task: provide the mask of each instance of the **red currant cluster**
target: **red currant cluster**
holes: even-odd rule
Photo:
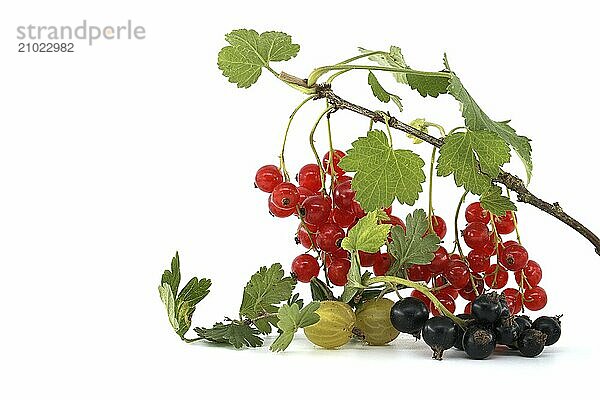
[[[504,216],[493,216],[481,206],[478,201],[467,206],[465,213],[467,225],[462,232],[463,241],[471,249],[465,258],[458,254],[450,254],[441,245],[435,253],[435,257],[429,265],[415,265],[408,269],[408,278],[413,281],[432,282],[432,291],[441,303],[452,313],[456,310],[455,301],[459,296],[468,301],[464,313],[470,313],[473,300],[487,289],[501,289],[507,287],[511,271],[518,288],[506,288],[503,292],[510,311],[514,315],[522,311],[524,307],[533,311],[541,310],[547,303],[547,296],[545,290],[539,286],[542,276],[542,270],[538,263],[530,259],[527,250],[520,244],[513,240],[504,241],[502,237],[515,231],[516,227],[514,213],[509,212]],[[439,315],[439,311],[435,308],[426,296],[415,290],[411,295],[424,301],[434,315]]]
[[[365,213],[355,198],[355,193],[351,187],[352,180],[338,164],[346,153],[335,149],[332,158],[328,151],[323,158],[323,174],[320,166],[316,164],[308,164],[302,167],[297,176],[298,185],[285,181],[281,171],[274,165],[263,166],[256,173],[255,184],[261,190],[269,193],[269,211],[273,216],[283,218],[294,215],[300,219],[296,235],[296,243],[305,247],[309,251],[298,256],[293,260],[291,268],[293,273],[300,282],[309,282],[314,277],[318,277],[322,266],[326,274],[326,280],[337,286],[345,286],[350,266],[349,253],[341,248],[341,242],[348,232]],[[385,275],[393,261],[387,253],[359,253],[362,267],[373,267],[374,275]],[[404,226],[403,220],[391,214],[391,206],[385,210],[390,219],[385,223]],[[327,175],[331,184],[327,192]]]

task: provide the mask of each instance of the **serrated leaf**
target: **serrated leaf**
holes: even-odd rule
[[[467,127],[472,131],[487,131],[495,133],[513,148],[524,164],[527,176],[527,181],[530,181],[533,167],[531,155],[531,150],[530,139],[524,136],[517,135],[514,129],[506,122],[493,121],[479,106],[474,100],[462,84],[459,78],[453,73],[448,87],[449,93],[461,103],[461,110]]]
[[[300,310],[298,304],[284,305],[278,310],[278,317],[279,321],[277,324],[278,328],[282,331],[276,340],[271,345],[270,350],[275,352],[284,351],[289,345],[298,329],[313,325],[319,321],[319,316],[316,312],[320,305],[319,302],[313,301]]]
[[[190,303],[190,306],[194,306],[197,304],[209,294],[209,289],[211,285],[211,281],[207,279],[200,279],[199,281],[197,277],[193,277],[184,287],[180,292],[177,298],[177,302],[186,302]]]
[[[371,72],[369,72],[368,79],[368,83],[372,89],[373,95],[383,103],[387,103],[391,100],[396,104],[400,111],[404,110],[403,109],[400,97],[396,95],[390,93],[385,90],[381,85],[374,74]]]
[[[181,277],[180,272],[180,264],[178,252],[176,254],[172,259],[171,264],[171,270],[164,270],[161,280],[161,285],[168,283],[172,291],[173,297],[177,296],[178,289],[180,282]]]
[[[356,172],[352,182],[352,187],[356,194],[356,199],[365,211],[371,211],[381,208],[389,207],[395,199],[404,204],[413,205],[422,191],[422,184],[425,180],[423,169],[425,163],[418,155],[409,150],[394,150],[389,143],[386,134],[380,130],[373,130],[367,133],[367,137],[362,137],[352,143],[352,147],[340,161],[339,166],[349,172]]]
[[[373,61],[380,65],[385,67],[404,68],[409,68],[405,61],[400,48],[395,46],[391,46],[389,53],[383,53],[369,56],[369,60]],[[398,83],[408,84],[406,73],[398,72],[393,72],[392,74]],[[372,52],[371,50],[367,50],[363,48],[359,48],[359,51],[364,54]]]
[[[507,197],[501,195],[502,191],[500,187],[494,185],[480,197],[480,202],[482,207],[487,210],[494,215],[503,216],[505,215],[507,211],[516,211],[518,207]]]
[[[182,302],[176,301],[176,313],[178,325],[178,329],[176,329],[176,333],[181,337],[185,335],[191,326],[191,321],[193,314],[195,311],[195,306],[188,302]]]
[[[409,86],[413,89],[418,91],[421,96],[424,97],[430,96],[435,98],[440,95],[448,92],[449,81],[449,77],[408,74],[407,78]]]
[[[391,225],[389,224],[378,224],[379,209],[368,213],[357,222],[349,231],[346,237],[342,240],[341,247],[348,251],[362,251],[370,253],[376,253],[386,242]]]
[[[158,287],[160,297],[167,311],[168,318],[171,325],[176,332],[180,329],[179,324],[176,314],[175,307],[175,299],[173,295],[172,289],[168,283],[164,283]]]
[[[200,338],[219,343],[228,343],[237,349],[244,347],[258,347],[262,345],[263,339],[258,336],[260,332],[256,329],[246,324],[236,321],[226,324],[220,323],[215,323],[212,328],[195,328],[194,330]]]
[[[239,88],[247,88],[257,81],[264,67],[268,67],[271,61],[286,61],[296,56],[299,50],[299,45],[293,43],[290,35],[280,32],[265,32],[259,35],[255,30],[237,29],[225,35],[225,39],[230,45],[221,49],[218,56],[218,66],[231,83],[236,83]]]
[[[497,177],[501,166],[510,160],[510,149],[504,140],[494,133],[482,131],[477,132],[467,131],[454,133],[446,137],[440,151],[437,167],[437,176],[448,176],[453,173],[456,185],[477,194],[482,194],[491,188],[491,179]]]
[[[293,289],[295,285],[294,279],[290,277],[284,277],[284,272],[280,264],[273,264],[270,268],[263,267],[256,273],[252,276],[244,289],[243,299],[240,308],[240,314],[248,318],[253,319],[265,314],[276,313],[281,302],[286,301],[291,297]],[[259,320],[256,326],[262,333],[271,333],[271,325],[276,324],[276,317]]]
[[[434,252],[438,249],[440,241],[439,237],[433,233],[427,233],[429,226],[428,218],[424,210],[418,209],[411,214],[408,214],[406,220],[406,231],[400,226],[395,226],[391,228],[392,241],[388,246],[388,252],[393,256],[397,263],[402,268],[408,265],[415,264],[424,265],[430,263],[434,256]]]

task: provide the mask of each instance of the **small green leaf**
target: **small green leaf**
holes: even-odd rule
[[[424,118],[417,118],[410,122],[409,125],[414,128],[422,132],[427,133],[428,133],[428,127]],[[407,138],[408,137],[412,139],[414,144],[418,144],[423,143],[423,140],[422,140],[411,134],[407,134]]]
[[[436,98],[441,94],[447,93],[449,84],[449,77],[430,76],[424,75],[408,74],[408,83],[412,89],[417,90],[423,98],[429,96]]]
[[[247,88],[256,82],[261,74],[263,68],[268,68],[271,61],[286,61],[296,56],[299,50],[299,45],[292,43],[291,36],[281,32],[265,32],[259,35],[255,30],[237,29],[224,36],[229,45],[221,49],[218,56],[218,66],[231,83],[236,83],[239,88]]]
[[[180,271],[180,264],[178,252],[176,254],[172,259],[171,264],[171,270],[164,270],[161,281],[161,285],[168,283],[172,291],[173,297],[176,297],[181,278]]]
[[[200,338],[219,343],[227,343],[240,350],[243,346],[249,347],[258,347],[262,345],[263,339],[258,336],[260,332],[252,327],[239,321],[233,321],[227,324],[220,323],[215,323],[212,328],[195,328],[194,330]]]
[[[371,72],[369,72],[368,79],[368,83],[370,86],[375,97],[384,103],[388,103],[391,100],[396,104],[400,112],[403,110],[400,97],[396,95],[390,93],[385,90],[381,85],[374,74]]]
[[[453,73],[450,80],[449,93],[461,103],[462,114],[464,118],[466,126],[472,131],[487,131],[495,133],[513,148],[524,164],[527,176],[528,183],[531,178],[533,166],[531,155],[531,150],[530,139],[524,136],[517,135],[514,129],[505,122],[500,122],[492,120],[479,106],[474,100],[462,84],[459,78]]]
[[[278,317],[279,321],[277,325],[281,332],[277,339],[271,345],[270,350],[275,352],[284,351],[289,345],[298,329],[313,325],[319,321],[319,316],[316,312],[320,305],[319,302],[313,301],[300,310],[299,306],[295,303],[291,305],[286,304],[280,307],[278,313]]]
[[[211,285],[211,281],[207,279],[200,279],[199,281],[197,277],[193,277],[184,287],[181,291],[177,297],[177,301],[182,302],[186,302],[190,303],[190,306],[194,306],[206,297],[209,293],[209,289]]]
[[[311,296],[314,301],[334,300],[334,295],[331,289],[327,286],[325,282],[316,277],[312,277],[310,283]]]
[[[384,67],[403,68],[409,68],[405,61],[400,48],[395,46],[391,46],[389,53],[383,53],[369,56],[369,60],[373,61],[380,65]],[[408,84],[407,75],[406,73],[398,72],[393,72],[392,74],[398,83]],[[359,51],[364,54],[374,52],[371,50],[367,50],[363,48],[359,48]]]
[[[348,251],[362,251],[370,253],[376,253],[386,242],[391,225],[389,224],[378,224],[379,209],[368,213],[357,222],[356,225],[351,228],[347,235],[342,241],[341,247]]]
[[[412,214],[408,214],[406,220],[406,231],[400,226],[395,226],[391,228],[392,241],[388,246],[388,252],[396,259],[396,264],[402,269],[409,265],[414,264],[424,265],[430,263],[434,256],[434,252],[438,249],[440,241],[439,237],[433,233],[427,233],[429,226],[429,222],[425,211],[421,209],[417,209]]]
[[[253,319],[265,314],[276,313],[280,303],[289,299],[295,286],[295,282],[293,278],[289,277],[284,277],[284,273],[281,264],[273,264],[270,268],[263,267],[251,277],[244,290],[242,302],[240,309],[240,314],[248,318]],[[272,325],[278,320],[274,317],[258,321],[256,327],[263,333],[270,333]]]
[[[500,187],[494,185],[487,191],[481,195],[480,200],[481,206],[492,214],[500,216],[504,216],[507,211],[516,211],[517,209],[516,205],[507,197],[501,195],[502,191]]]
[[[161,300],[165,306],[168,315],[169,321],[176,332],[180,329],[179,324],[176,314],[175,307],[175,300],[173,294],[172,289],[168,283],[164,283],[158,287],[159,292]]]
[[[419,197],[425,177],[423,170],[425,163],[418,155],[409,150],[394,150],[391,146],[385,133],[379,130],[368,131],[367,137],[362,137],[352,143],[352,147],[342,159],[338,165],[346,171],[356,173],[352,181],[352,187],[356,193],[356,199],[365,211],[371,211],[381,208],[389,207],[395,199],[404,204],[413,205]]]
[[[456,186],[463,186],[467,190],[477,194],[482,194],[491,188],[491,179],[498,176],[501,166],[510,160],[510,150],[505,141],[493,133],[484,131],[475,132],[471,131],[452,133],[446,137],[440,151],[437,168],[437,176],[448,176],[453,173]]]

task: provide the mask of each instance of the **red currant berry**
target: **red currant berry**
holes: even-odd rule
[[[320,167],[316,164],[307,164],[301,168],[298,174],[297,178],[299,185],[308,189],[316,193],[320,191],[322,187],[321,174]]]
[[[332,223],[325,223],[319,227],[319,230],[316,236],[316,244],[318,248],[324,251],[329,252],[333,252],[339,249],[341,245],[342,239],[345,237],[345,233],[343,229],[337,225]]]
[[[384,208],[384,212],[390,217],[392,216],[392,206],[388,206],[390,207]]]
[[[450,254],[449,257],[450,260],[462,260],[461,256],[459,254],[453,253],[454,254]]]
[[[359,255],[360,263],[362,267],[370,267],[374,265],[376,259],[380,254],[379,252],[373,253],[369,253],[361,251],[359,251]]]
[[[387,253],[381,253],[375,260],[373,266],[373,271],[376,276],[380,276],[385,275],[388,271],[393,261],[391,256]]]
[[[508,279],[508,273],[505,268],[501,267],[496,264],[493,264],[492,267],[493,272],[486,274],[485,278],[485,282],[488,287],[492,289],[500,289],[506,286]]]
[[[433,215],[435,216],[432,216],[432,223],[435,234],[442,240],[445,236],[447,232],[447,227],[445,222],[442,217],[437,216]]]
[[[470,269],[474,272],[478,273],[487,272],[490,268],[490,258],[480,250],[472,250],[468,253],[467,258]]]
[[[448,286],[438,290],[439,293],[443,292],[449,294],[452,298],[456,300],[457,299],[459,295],[458,290],[450,286]]]
[[[434,257],[430,264],[427,264],[426,266],[432,274],[438,274],[443,272],[447,270],[449,266],[450,261],[449,256],[447,251],[444,247],[440,246],[434,253]]]
[[[312,235],[308,232],[306,228],[301,225],[300,225],[297,231],[296,238],[296,243],[301,245],[308,249],[312,249],[314,246],[315,239],[315,235],[313,233]]]
[[[429,282],[432,277],[431,273],[427,266],[421,265],[414,265],[407,269],[407,275],[408,279],[414,282]]]
[[[522,245],[514,244],[507,247],[503,248],[499,255],[498,260],[502,266],[509,270],[513,271],[517,271],[522,269],[526,266],[528,259],[528,252]]]
[[[513,288],[504,289],[502,293],[505,297],[507,304],[512,315],[515,315],[522,311],[523,306],[522,297],[521,293],[517,290]]]
[[[477,274],[472,274],[471,276],[475,284],[473,288],[473,283],[471,282],[462,289],[459,290],[459,295],[466,300],[472,301],[479,295],[483,293],[484,287],[484,281],[482,277]]]
[[[410,297],[416,298],[420,300],[430,309],[429,305],[431,301],[430,300],[426,295],[419,291],[415,289],[411,292]]]
[[[484,246],[478,249],[477,250],[488,257],[490,257],[496,254],[496,245],[494,241],[495,239],[493,234],[491,234],[488,241],[484,244]]]
[[[526,289],[523,294],[523,305],[528,309],[532,311],[537,311],[545,307],[547,303],[547,295],[544,289],[539,286],[537,286],[530,289]]]
[[[296,186],[289,182],[282,182],[275,187],[271,195],[272,200],[275,205],[281,208],[295,208],[298,203],[300,197]]]
[[[539,264],[532,260],[528,260],[528,261],[524,269],[514,272],[515,280],[520,287],[528,288],[532,288],[538,285],[542,278],[542,270]]]
[[[320,269],[318,262],[312,255],[307,254],[303,254],[298,256],[292,261],[291,270],[298,280],[298,281],[308,283],[314,277],[318,276]]]
[[[350,259],[350,253],[342,248],[339,249],[331,253],[327,253],[327,255],[331,257],[331,259],[336,259],[340,258],[345,259]]]
[[[268,201],[269,212],[274,216],[279,218],[283,218],[291,216],[294,212],[295,208],[282,208],[273,203],[272,198],[270,195]]]
[[[470,274],[466,264],[462,261],[457,260],[453,260],[449,262],[448,269],[444,273],[444,275],[453,288],[462,289],[466,287],[470,282]]]
[[[481,206],[480,202],[475,202],[470,204],[466,207],[465,214],[466,220],[468,223],[473,222],[481,222],[486,224],[490,222],[490,213]]]
[[[350,261],[346,259],[334,259],[331,263],[327,265],[327,275],[330,282],[337,286],[344,286],[347,282],[347,276],[350,269]]]
[[[336,176],[335,179],[336,184],[338,184],[347,181],[351,181],[353,177],[345,175],[340,175],[342,176]]]
[[[496,230],[499,234],[508,234],[512,233],[515,229],[515,224],[514,215],[511,211],[507,211],[506,215],[502,216],[494,216],[494,223]]]
[[[475,249],[480,249],[484,247],[490,240],[490,233],[487,225],[481,222],[473,222],[468,224],[462,232],[463,237],[465,242],[470,248]]]
[[[354,200],[352,209],[357,218],[361,218],[365,216],[366,214],[361,205],[356,200],[355,202]]]
[[[331,212],[331,201],[326,197],[319,195],[315,195],[307,198],[302,204],[300,210],[300,214],[308,224],[319,226],[327,221]]]
[[[355,193],[351,187],[351,181],[346,181],[335,185],[333,193],[333,199],[335,206],[341,209],[354,212],[353,208],[354,204]]]
[[[464,314],[471,314],[472,308],[472,303],[471,301],[467,303],[464,308]]]
[[[283,177],[279,169],[274,165],[266,165],[260,168],[259,168],[255,176],[255,185],[261,190],[268,193],[271,193],[275,187],[283,181]]]
[[[339,176],[343,175],[346,172],[338,165],[341,159],[346,155],[343,151],[339,150],[334,150],[333,156],[331,157],[333,162],[332,163],[335,174]],[[330,159],[330,152],[328,151],[323,158],[323,167],[326,172],[331,175],[331,169],[329,165]]]
[[[456,305],[454,299],[447,293],[443,292],[439,292],[434,295],[440,302],[449,312],[453,313],[456,309]],[[433,303],[431,303],[432,307],[431,308],[431,313],[435,316],[441,315],[441,313]]]
[[[351,225],[356,221],[356,217],[353,212],[346,211],[339,208],[335,207],[332,212],[332,218],[333,222],[343,228],[347,228]]]

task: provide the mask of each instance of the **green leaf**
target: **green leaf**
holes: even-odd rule
[[[243,88],[249,87],[256,82],[261,74],[263,68],[268,68],[271,61],[286,61],[296,56],[299,51],[300,46],[293,43],[290,35],[280,32],[265,32],[259,35],[255,30],[239,29],[225,35],[226,40],[230,45],[221,49],[218,56],[218,66],[231,83],[236,83],[238,87]]]
[[[331,289],[327,286],[325,282],[316,277],[312,277],[310,283],[311,296],[313,300],[318,301],[330,300],[334,300],[334,295]]]
[[[527,176],[528,183],[531,178],[533,166],[531,155],[531,150],[530,139],[524,136],[517,135],[514,129],[505,122],[500,122],[492,120],[479,106],[474,100],[462,84],[459,78],[453,73],[450,80],[449,93],[461,103],[462,114],[465,120],[466,126],[472,131],[487,131],[495,133],[513,148],[524,164]]]
[[[416,202],[422,189],[422,184],[425,180],[423,169],[425,163],[418,155],[409,150],[394,150],[391,146],[385,133],[379,129],[368,132],[367,137],[362,137],[352,143],[352,149],[348,150],[347,155],[341,159],[339,165],[346,171],[356,173],[352,181],[352,187],[356,193],[356,199],[365,211],[370,211],[390,206],[396,197],[400,203],[412,205]]]
[[[425,211],[421,209],[417,209],[412,214],[408,214],[406,220],[406,231],[400,226],[395,226],[391,228],[392,241],[388,246],[388,251],[394,258],[398,266],[402,268],[412,264],[424,265],[430,263],[434,256],[434,252],[438,249],[440,241],[439,237],[433,233],[426,233],[429,227],[429,222]]]
[[[260,332],[256,329],[246,324],[237,321],[233,321],[227,324],[220,323],[215,323],[212,328],[195,328],[194,330],[200,338],[219,343],[227,343],[238,349],[245,347],[258,347],[262,345],[263,339],[258,336]]]
[[[270,350],[275,352],[284,351],[289,345],[298,329],[313,325],[319,321],[319,316],[316,312],[320,305],[319,302],[313,301],[300,310],[299,306],[295,303],[291,305],[286,304],[279,308],[278,315],[279,322],[276,324],[281,331],[280,334],[272,344]]]
[[[162,276],[159,291],[160,297],[167,310],[168,317],[171,324],[176,333],[183,339],[191,325],[191,320],[197,304],[209,294],[209,289],[212,282],[208,279],[199,279],[195,277],[190,280],[178,294],[177,289],[181,280],[179,256],[177,252],[171,263],[171,270],[165,270]]]
[[[200,279],[199,281],[197,277],[193,277],[184,287],[180,292],[177,298],[177,302],[188,302],[191,306],[195,306],[197,304],[209,294],[209,289],[211,285],[211,281],[207,279]]]
[[[168,315],[169,321],[176,332],[180,329],[179,324],[176,314],[175,307],[175,301],[172,289],[168,283],[164,283],[158,287],[159,293],[161,300],[165,306]]]
[[[341,247],[348,251],[362,251],[370,253],[374,253],[380,250],[380,249],[386,242],[391,225],[389,224],[378,224],[379,209],[368,213],[357,222],[356,225],[351,228],[346,237],[342,240]]]
[[[418,91],[422,97],[430,96],[435,98],[442,94],[447,93],[449,84],[449,77],[431,76],[411,74],[408,74],[408,83],[411,88]]]
[[[164,270],[161,281],[161,285],[168,283],[172,291],[173,297],[176,297],[181,278],[180,271],[180,265],[178,251],[172,259],[171,264],[171,270]]]
[[[278,309],[277,305],[291,297],[295,282],[293,278],[289,277],[284,277],[284,272],[280,264],[274,264],[269,268],[263,267],[256,273],[251,278],[244,289],[244,293],[240,310],[241,315],[251,319],[254,319],[266,313],[276,313]],[[259,330],[263,333],[271,333],[271,325],[276,324],[276,317],[259,320],[256,325]]]
[[[369,56],[369,60],[373,61],[381,66],[385,67],[402,68],[409,68],[405,61],[404,57],[401,52],[400,48],[395,46],[391,46],[389,53],[383,53]],[[393,72],[392,74],[398,83],[408,84],[407,75],[406,73],[398,72]],[[363,48],[359,48],[359,50],[362,54],[373,52],[372,50],[367,50]]]
[[[368,83],[370,86],[375,97],[384,103],[388,103],[391,100],[396,104],[400,112],[403,110],[400,97],[396,95],[390,93],[385,90],[381,85],[374,74],[371,72],[369,72],[368,79]]]
[[[481,195],[480,200],[481,206],[492,214],[500,216],[504,216],[507,211],[516,211],[517,209],[516,205],[507,197],[501,195],[502,191],[500,187],[493,185],[490,189]]]
[[[482,194],[491,188],[491,179],[498,176],[501,166],[510,160],[510,150],[505,141],[494,133],[483,131],[467,131],[454,133],[446,137],[440,151],[437,168],[437,176],[448,176],[453,173],[456,186],[463,186],[467,190],[477,194]]]

